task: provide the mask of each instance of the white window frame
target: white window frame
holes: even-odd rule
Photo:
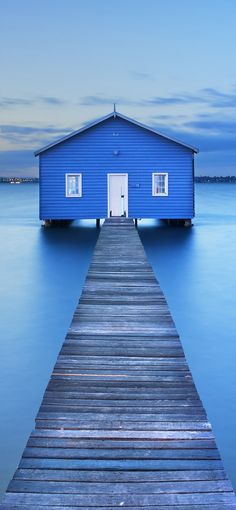
[[[70,172],[65,174],[65,180],[66,194],[66,198],[78,198],[82,197],[82,174],[80,173],[74,173]],[[72,177],[70,176],[75,177],[79,176],[79,193],[77,194],[71,194],[69,193],[68,184],[68,177]]]
[[[152,173],[152,196],[168,196],[168,173],[166,172],[156,172]],[[160,176],[163,175],[165,176],[165,193],[155,192],[155,176]]]

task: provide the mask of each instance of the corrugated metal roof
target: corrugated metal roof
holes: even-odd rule
[[[119,113],[114,110],[113,112],[105,116],[87,124],[78,130],[71,133],[36,151],[35,151],[34,155],[37,156],[42,153],[59,144],[95,126],[100,123],[105,121],[110,118],[114,117],[118,117],[133,124],[138,126],[164,138],[183,146],[191,150],[196,153],[200,151],[196,148],[176,139],[163,134],[152,128]]]

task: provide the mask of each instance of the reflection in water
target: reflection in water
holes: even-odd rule
[[[1,410],[0,433],[0,451],[1,490],[5,489],[8,481],[12,476],[34,422],[45,387],[68,328],[81,291],[99,231],[95,227],[95,222],[77,222],[64,229],[43,229],[37,219],[38,189],[36,185],[9,186],[3,184],[0,188],[0,206],[1,210],[0,233],[2,239],[0,257],[1,285],[0,291],[1,307],[0,336],[0,400]],[[197,216],[193,229],[174,228],[155,221],[141,221],[138,228],[149,259],[165,294],[182,341],[196,383],[214,429],[227,470],[236,488],[236,436],[236,401],[235,394],[236,382],[235,359],[236,355],[235,332],[235,295],[236,225],[235,196],[236,186],[220,184],[201,185],[197,185]]]
[[[205,186],[201,184],[198,188],[198,208],[202,211],[196,218],[192,229],[162,228],[142,222],[139,231],[150,262],[165,294],[183,344],[184,349],[197,387],[213,427],[226,469],[236,490],[236,439],[235,435],[236,425],[236,373],[235,368],[236,346],[235,306],[236,258],[236,222],[235,199],[236,186],[225,185]]]
[[[62,342],[69,327],[74,310],[77,304],[99,231],[94,228],[94,222],[75,224],[70,229],[42,229],[39,222],[30,216],[32,209],[28,209],[29,218],[20,219],[17,215],[15,224],[13,216],[9,222],[3,219],[0,226],[1,238],[5,240],[2,245],[0,269],[1,273],[0,370],[0,398],[1,410],[0,433],[0,490],[4,491],[17,465],[28,437],[34,425],[34,419],[37,412],[46,386]],[[17,208],[14,200],[14,215]]]

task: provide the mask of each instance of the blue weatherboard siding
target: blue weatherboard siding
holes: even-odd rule
[[[138,218],[190,218],[194,217],[193,182],[193,150],[143,128],[116,116],[108,119],[40,153],[40,219],[76,219],[103,218],[108,216],[107,203],[107,173],[128,173],[128,201],[129,217]],[[65,193],[65,173],[82,173],[82,198],[66,198]],[[167,197],[152,197],[152,176],[153,172],[168,172],[169,192]],[[112,154],[116,150],[120,151],[118,155]]]

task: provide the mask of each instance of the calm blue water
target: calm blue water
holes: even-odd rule
[[[18,185],[0,185],[0,232],[1,238],[0,261],[0,296],[1,310],[0,333],[0,466],[1,492],[5,489],[16,468],[29,434],[34,426],[34,419],[60,347],[68,328],[82,288],[98,233],[93,222],[80,222],[67,229],[42,229],[38,220],[38,186],[34,184]],[[198,389],[213,427],[226,469],[236,489],[236,325],[235,317],[236,249],[236,184],[198,184],[196,200],[197,215],[193,229],[174,228],[162,226],[155,222],[142,221],[139,225],[139,231],[150,261],[165,293],[178,330]]]

